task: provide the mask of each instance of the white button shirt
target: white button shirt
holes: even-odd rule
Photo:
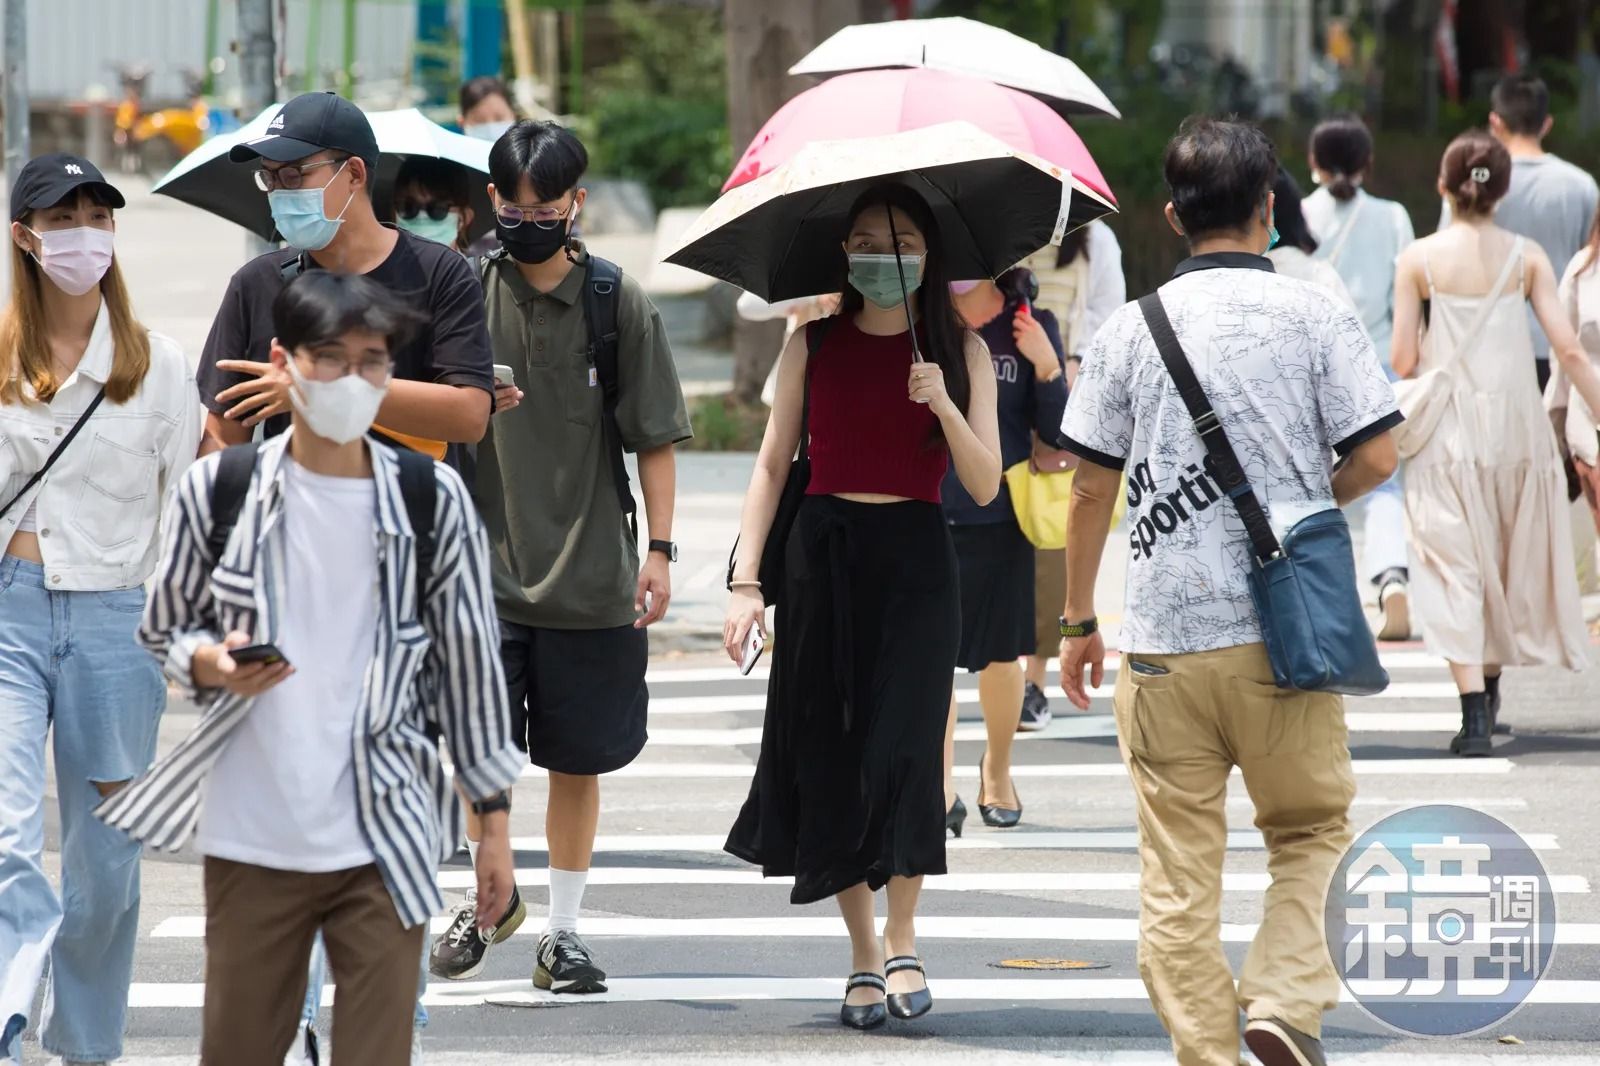
[[[193,371],[174,341],[157,333],[150,333],[150,367],[139,391],[123,405],[104,400],[41,482],[0,517],[0,547],[8,543],[32,505],[48,589],[104,591],[139,586],[153,573],[159,549],[158,526],[164,500],[197,453],[203,422]],[[0,405],[0,506],[8,502],[47,461],[112,372],[114,347],[109,313],[103,303],[81,362],[47,405],[32,398],[32,389],[24,383],[25,402]]]

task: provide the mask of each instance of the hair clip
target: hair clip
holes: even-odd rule
[[[1491,179],[1491,172],[1489,168],[1484,166],[1479,166],[1471,169],[1469,176],[1473,182],[1480,184],[1485,184]]]

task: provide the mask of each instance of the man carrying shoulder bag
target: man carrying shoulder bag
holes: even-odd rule
[[[1192,252],[1158,294],[1122,308],[1102,327],[1085,358],[1064,419],[1067,448],[1080,457],[1071,508],[1062,650],[1062,681],[1075,706],[1088,708],[1084,672],[1099,686],[1106,652],[1095,622],[1094,587],[1116,494],[1126,472],[1130,558],[1114,706],[1121,754],[1136,788],[1142,869],[1140,971],[1181,1066],[1233,1066],[1240,1061],[1239,1009],[1247,1014],[1243,1040],[1265,1066],[1319,1066],[1321,1015],[1337,1003],[1339,983],[1324,943],[1321,915],[1326,882],[1352,838],[1347,811],[1355,793],[1341,693],[1377,691],[1387,682],[1361,613],[1347,527],[1338,509],[1383,483],[1398,462],[1389,431],[1401,421],[1392,391],[1361,322],[1317,287],[1277,275],[1262,254],[1274,242],[1272,188],[1278,162],[1262,132],[1243,123],[1190,119],[1166,148],[1167,219]],[[1242,771],[1268,851],[1271,876],[1260,929],[1235,987],[1219,936],[1227,780],[1235,765]]]

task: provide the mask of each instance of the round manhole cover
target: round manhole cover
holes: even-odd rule
[[[1109,968],[1109,962],[1089,960],[1046,958],[1021,958],[1003,960],[989,964],[994,968],[1021,970],[1042,970],[1055,971],[1092,970]]]

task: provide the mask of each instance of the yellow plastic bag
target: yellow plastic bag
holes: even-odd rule
[[[1036,473],[1031,459],[1016,464],[1005,471],[1005,477],[1019,525],[1024,535],[1036,548],[1044,550],[1060,550],[1066,547],[1068,513],[1072,491],[1074,471]],[[1112,518],[1113,527],[1125,512],[1126,493],[1119,491]]]

